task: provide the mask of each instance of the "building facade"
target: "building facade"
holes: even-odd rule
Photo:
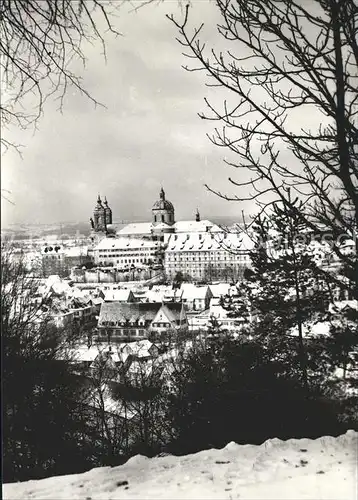
[[[119,237],[117,238],[104,238],[95,246],[93,251],[94,257],[94,263],[99,266],[107,266],[119,268],[123,268],[138,267],[148,265],[152,265],[156,263],[161,263],[161,258],[162,246],[160,242],[155,240],[149,240],[133,238]]]
[[[164,266],[166,275],[168,279],[173,280],[180,273],[185,281],[211,282],[216,280],[235,281],[242,279],[245,269],[250,266],[250,261],[249,252],[252,247],[251,242],[240,233],[228,233],[223,231],[212,233],[186,233],[170,235],[165,252]]]
[[[102,304],[98,322],[98,340],[101,342],[124,342],[130,340],[137,340],[147,338],[153,335],[159,336],[168,331],[177,331],[188,328],[188,323],[186,313],[182,304],[178,303],[142,303],[106,302]]]
[[[44,246],[41,251],[42,267],[42,276],[46,278],[52,275],[57,275],[62,278],[69,277],[72,268],[84,266],[92,262],[92,259],[89,253],[87,246],[68,247],[58,244]]]
[[[46,278],[52,275],[57,275],[61,277],[67,277],[69,274],[69,270],[68,265],[66,261],[66,257],[64,247],[56,244],[57,245],[47,245],[41,249],[42,267],[42,275]]]
[[[99,237],[93,250],[95,265],[102,267],[108,266],[119,269],[131,269],[143,266],[154,266],[163,267],[168,280],[172,280],[180,273],[185,281],[208,282],[218,280],[234,282],[242,278],[245,268],[250,265],[249,252],[252,247],[245,239],[242,233],[225,231],[208,220],[201,220],[198,208],[192,221],[175,221],[174,205],[167,199],[162,187],[158,199],[152,206],[152,222],[142,222],[128,224],[116,232],[109,234],[108,229],[112,220],[112,213],[109,208],[106,199],[103,205],[99,196],[94,213],[93,226]]]

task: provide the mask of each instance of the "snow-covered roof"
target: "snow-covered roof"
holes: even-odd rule
[[[131,290],[127,289],[113,289],[115,290],[110,290],[106,291],[104,299],[106,301],[117,301],[126,302],[131,299],[133,298],[133,294]]]
[[[95,297],[91,298],[91,300],[93,305],[99,305],[103,303],[104,299],[100,297]]]
[[[101,240],[95,248],[95,250],[107,250],[114,249],[123,250],[130,249],[153,248],[157,247],[161,244],[159,242],[137,238],[132,238],[120,237],[118,238],[105,238]]]
[[[185,300],[204,299],[208,296],[207,295],[211,296],[211,291],[209,287],[210,286],[196,286],[195,284],[189,283],[182,283],[181,286],[180,290],[182,294],[182,299]]]
[[[91,290],[85,289],[81,289],[76,286],[72,286],[74,287],[71,287],[71,291],[70,293],[71,297],[80,299],[88,297],[91,297]]]
[[[181,297],[182,292],[178,290],[174,290],[169,286],[165,286],[163,287],[154,287],[150,290],[145,291],[141,296],[142,300],[143,298],[151,302],[159,302],[169,300],[174,300],[179,301]]]
[[[72,247],[68,247],[64,249],[64,250],[66,257],[74,257],[87,256],[88,252],[88,247],[86,246],[76,246]]]
[[[176,321],[181,320],[182,310],[182,305],[178,303],[167,303],[164,307],[161,303],[137,302],[120,302],[104,302],[101,307],[100,315],[98,325],[101,326],[106,326],[108,322],[117,324],[129,322],[129,323],[138,324],[143,323],[143,326],[146,326],[154,320],[160,309],[165,307],[167,312],[168,308],[172,314],[173,313]]]
[[[173,227],[175,233],[208,232],[219,232],[223,230],[219,226],[208,220],[199,220],[201,221],[192,220],[176,221],[173,226],[169,226],[164,223],[154,225],[150,222],[132,223],[128,224],[117,232],[118,235],[133,235],[137,234],[150,235],[154,229]]]
[[[124,355],[124,359],[130,355],[133,355],[139,358],[149,357],[152,355],[150,351],[153,346],[155,346],[152,342],[144,338],[143,340],[132,342],[121,346],[118,350],[120,355]]]
[[[347,308],[348,309],[358,310],[358,301],[356,300],[343,300],[341,301],[336,301],[332,304],[329,305],[329,311],[332,312],[338,312],[343,310]]]
[[[220,305],[215,302],[214,303],[210,303],[209,316],[213,316],[218,319],[226,319],[229,312]]]
[[[69,282],[64,280],[57,275],[50,275],[45,282],[43,291],[47,290],[47,293],[51,290],[57,294],[69,294],[72,292],[72,288],[69,284]]]
[[[78,362],[93,362],[101,351],[97,346],[92,346],[88,348],[87,346],[83,345],[76,347],[73,353],[74,360]]]
[[[45,284],[46,286],[50,286],[54,283],[56,282],[60,282],[61,281],[61,277],[58,275],[51,275],[46,279]]]
[[[168,239],[168,245],[165,253],[175,252],[208,251],[219,250],[233,252],[241,251],[246,252],[252,249],[253,244],[250,238],[244,233],[230,233],[224,231],[213,233],[186,233],[172,234]]]
[[[151,222],[142,222],[138,223],[132,223],[128,224],[118,231],[117,234],[121,236],[122,235],[142,234],[146,234],[150,235],[153,227]]]
[[[231,285],[228,283],[221,283],[217,284],[210,284],[209,286],[212,293],[213,297],[217,297],[220,298],[221,296],[228,295],[231,289]]]
[[[152,226],[153,231],[154,230],[167,229],[172,227],[172,226],[164,222],[162,222],[157,224],[156,224]]]
[[[187,221],[177,221],[174,225],[175,231],[176,233],[199,232],[216,231],[220,231],[220,227],[208,220],[202,220],[198,221],[194,220],[189,220]]]
[[[324,321],[315,323],[311,322],[308,322],[302,325],[302,329],[303,337],[318,336],[328,336],[330,332],[331,323],[327,321]],[[298,336],[298,326],[291,328],[290,335],[294,336]]]

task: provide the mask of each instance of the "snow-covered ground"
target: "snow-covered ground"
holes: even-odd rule
[[[3,495],[6,500],[15,499],[84,499],[88,500],[105,499],[276,499],[329,499],[356,500],[358,496],[358,475],[357,471],[358,457],[358,433],[349,430],[346,434],[337,438],[325,437],[315,440],[304,439],[283,441],[276,439],[269,440],[260,446],[229,444],[221,450],[209,450],[181,457],[168,456],[149,459],[142,456],[135,456],[122,466],[98,468],[85,473],[3,485]]]

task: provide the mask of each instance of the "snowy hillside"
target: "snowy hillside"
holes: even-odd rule
[[[229,444],[222,450],[207,450],[196,454],[180,457],[168,456],[149,459],[142,456],[135,456],[122,466],[93,469],[86,473],[4,485],[3,494],[5,499],[84,499],[88,500],[105,499],[215,499],[335,499],[354,500],[358,497],[357,493],[358,433],[351,431],[337,438],[325,437],[315,440],[308,439],[283,441],[277,439],[269,440],[260,446]]]

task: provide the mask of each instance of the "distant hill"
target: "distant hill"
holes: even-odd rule
[[[17,240],[20,239],[26,239],[36,237],[42,237],[52,235],[56,235],[66,237],[81,236],[88,237],[91,230],[90,221],[79,221],[77,222],[68,222],[45,224],[14,224],[4,228],[1,231],[2,237],[7,238],[6,237]],[[208,218],[213,222],[221,226],[231,226],[241,222],[240,218],[229,216],[214,216]],[[143,217],[138,216],[133,218],[133,221],[121,220],[114,220],[114,224],[120,228],[131,222],[143,222],[148,220]]]

